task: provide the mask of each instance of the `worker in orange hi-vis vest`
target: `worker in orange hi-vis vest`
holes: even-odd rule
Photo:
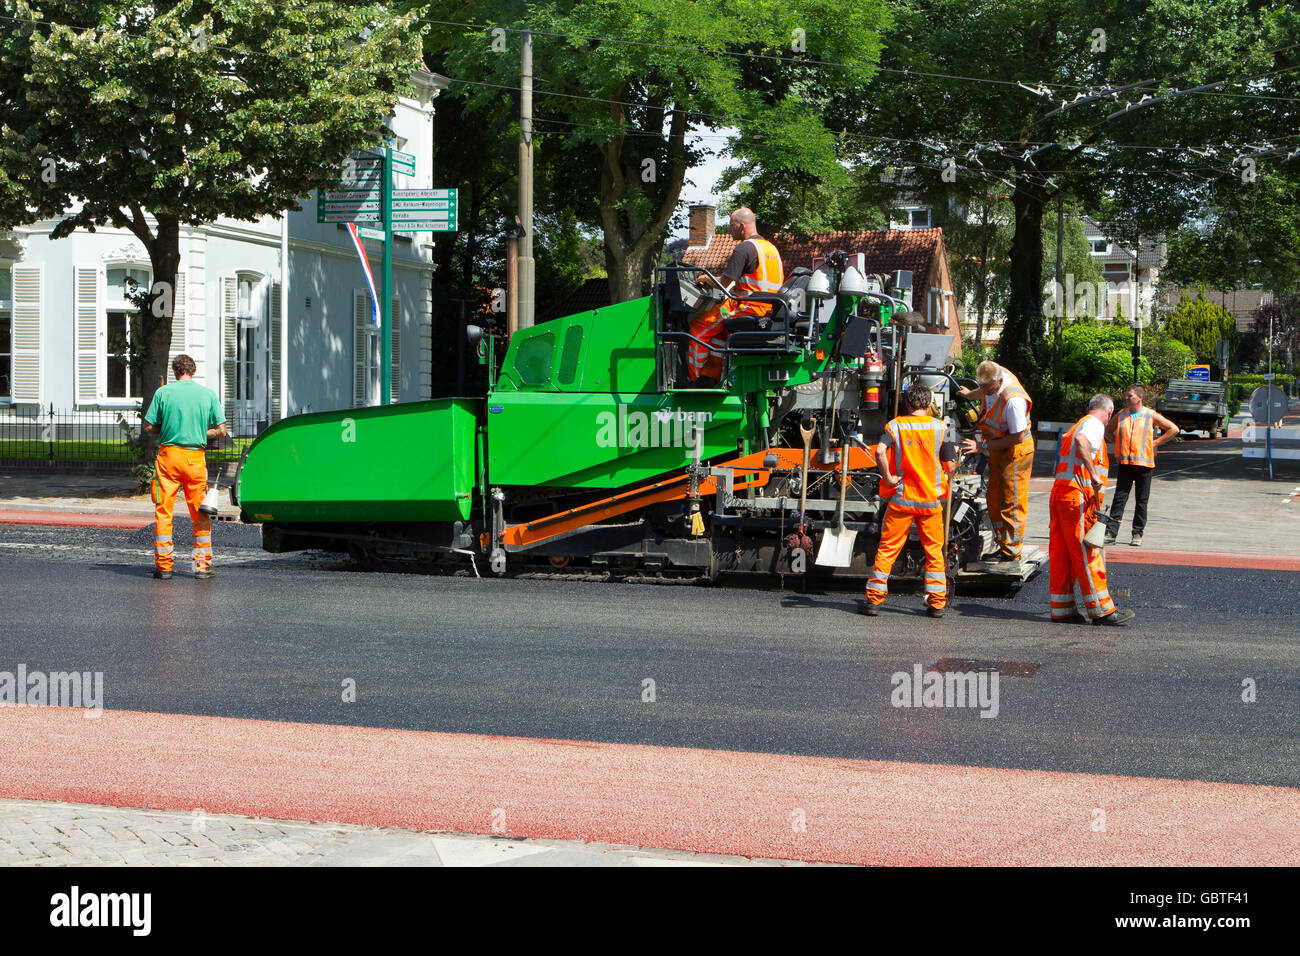
[[[170,579],[173,573],[173,510],[177,493],[182,491],[191,516],[194,539],[193,569],[195,578],[213,578],[210,518],[199,510],[207,491],[207,471],[204,452],[209,440],[228,435],[219,399],[212,390],[192,380],[197,366],[190,356],[182,354],[173,359],[172,368],[177,380],[157,390],[144,417],[144,432],[158,432],[160,445],[155,465],[155,477],[152,483],[152,496],[155,507],[155,578]]]
[[[1029,487],[1035,447],[1030,424],[1031,398],[1013,373],[991,361],[984,361],[976,369],[977,388],[959,390],[960,397],[970,400],[983,397],[983,412],[978,422],[982,440],[968,439],[962,443],[962,453],[967,454],[983,451],[989,456],[989,468],[986,499],[997,552],[996,560],[1020,566],[1027,521]]]
[[[1105,543],[1109,545],[1115,542],[1130,491],[1136,486],[1135,508],[1130,545],[1141,547],[1146,520],[1151,481],[1156,466],[1156,449],[1175,438],[1181,431],[1175,424],[1154,410],[1144,406],[1145,389],[1137,383],[1129,386],[1124,395],[1126,408],[1113,416],[1107,428],[1106,439],[1114,442],[1117,471],[1115,492],[1108,519]],[[1154,434],[1156,428],[1162,432],[1158,440]]]
[[[1083,538],[1095,520],[1105,520],[1100,513],[1108,469],[1104,430],[1114,411],[1113,399],[1099,393],[1089,401],[1086,415],[1061,437],[1050,501],[1050,551],[1049,596],[1051,620],[1055,622],[1081,622],[1090,618],[1094,624],[1120,625],[1134,617],[1133,611],[1117,609],[1109,593],[1102,548],[1089,547]],[[1074,593],[1077,584],[1085,613],[1078,610]]]
[[[731,236],[738,241],[721,275],[722,290],[742,295],[759,293],[776,294],[783,283],[783,266],[780,255],[775,246],[757,233],[755,214],[748,208],[740,207],[731,214],[729,228]],[[762,317],[771,313],[772,303],[729,299],[695,319],[690,326],[690,334],[704,343],[691,342],[688,351],[688,376],[691,382],[702,386],[717,385],[723,370],[721,355],[710,351],[704,344],[714,344],[714,340],[725,341],[726,331],[723,323],[729,318],[747,315]]]
[[[943,503],[947,496],[948,476],[955,470],[959,456],[955,443],[944,443],[945,426],[929,414],[932,398],[931,388],[918,384],[907,388],[903,401],[908,412],[888,422],[874,452],[881,474],[881,495],[889,500],[873,567],[866,589],[866,602],[861,612],[874,617],[887,597],[889,575],[915,521],[926,556],[924,587],[930,617],[942,617],[947,603],[946,572],[944,553],[945,537]]]

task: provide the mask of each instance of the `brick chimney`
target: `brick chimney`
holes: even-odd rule
[[[716,207],[712,205],[702,204],[689,206],[689,233],[688,246],[693,247],[707,247],[715,231],[716,221]]]

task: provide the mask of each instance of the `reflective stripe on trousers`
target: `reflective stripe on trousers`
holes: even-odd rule
[[[183,492],[193,525],[195,541],[194,560],[195,570],[207,570],[211,563],[211,523],[209,517],[197,511],[207,491],[207,473],[203,450],[182,448],[175,446],[162,446],[155,464],[155,479],[152,485],[153,499],[155,506],[155,567],[161,571],[172,571],[174,562],[173,545],[173,511],[177,494]]]
[[[886,601],[888,579],[893,566],[906,542],[909,531],[915,521],[926,556],[926,569],[923,588],[929,606],[942,609],[946,606],[946,573],[943,555],[943,517],[941,513],[915,514],[899,510],[892,502],[888,507],[882,526],[880,545],[877,550],[871,576],[866,587],[866,600],[873,605],[881,605]]]
[[[1056,485],[1050,498],[1049,573],[1049,600],[1052,618],[1070,617],[1075,611],[1074,587],[1079,589],[1083,613],[1090,618],[1104,617],[1116,610],[1109,593],[1103,549],[1089,549],[1082,539],[1094,516],[1094,501],[1067,486]]]

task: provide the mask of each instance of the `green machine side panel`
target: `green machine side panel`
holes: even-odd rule
[[[554,320],[519,331],[512,336],[495,389],[500,391],[596,392],[643,393],[656,391],[655,341],[650,312],[652,300],[646,297]]]
[[[468,519],[476,483],[475,434],[483,400],[455,398],[378,407],[359,408],[296,416],[274,424],[254,441],[241,470],[237,493],[240,506],[253,520],[284,522],[430,522]]]
[[[488,479],[492,485],[534,485],[591,488],[617,488],[684,468],[694,457],[693,428],[703,429],[703,458],[735,453],[745,427],[745,411],[740,397],[715,393],[625,394],[497,391],[489,398],[487,419],[489,464]]]

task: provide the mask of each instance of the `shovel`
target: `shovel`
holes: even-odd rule
[[[806,499],[811,441],[815,433],[815,428],[810,425],[806,427],[801,420],[800,425],[800,431],[803,442],[803,454],[800,484],[801,492],[798,532],[789,536],[786,543],[791,550],[802,550],[806,553],[812,550],[812,541],[807,535],[805,529]]]
[[[842,444],[841,449],[842,464],[840,474],[840,492],[837,510],[837,527],[825,529],[815,563],[820,566],[847,567],[851,565],[854,544],[857,531],[844,529],[844,508],[848,478],[847,474],[848,448]]]

